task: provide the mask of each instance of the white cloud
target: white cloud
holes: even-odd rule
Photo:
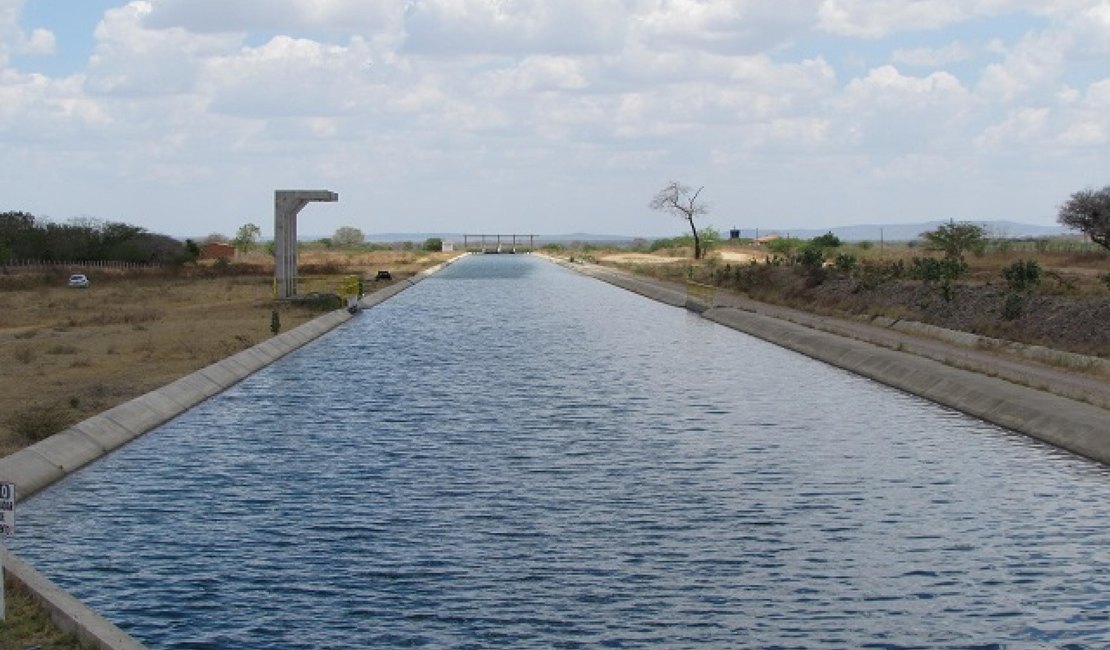
[[[205,59],[233,50],[241,45],[242,37],[233,35],[198,35],[179,28],[151,30],[144,27],[143,20],[153,11],[150,2],[135,1],[119,8],[107,11],[95,31],[97,44],[88,66],[90,88],[100,93],[133,96],[168,94],[189,92],[194,87],[197,71]]]
[[[39,28],[35,28],[30,34],[24,38],[22,43],[18,43],[16,49],[17,53],[38,55],[53,54],[56,48],[56,42],[55,35],[49,30]]]
[[[991,100],[1009,103],[1024,95],[1053,88],[1064,71],[1074,43],[1074,36],[1071,32],[1054,30],[1026,35],[1014,46],[1005,50],[1003,62],[989,64],[983,71],[977,90],[979,94]]]
[[[1110,144],[1110,78],[1091,83],[1082,98],[1062,100],[1064,117],[1061,121],[1060,133],[1055,139],[1056,144],[1066,148],[1071,147],[1085,148],[1094,147],[1105,147]]]
[[[975,6],[980,3],[957,0],[822,0],[818,12],[820,29],[831,33],[851,37],[878,38],[900,31],[913,31],[934,29],[966,19],[976,14]]]
[[[613,51],[621,46],[626,28],[626,17],[620,0],[565,0],[558,2],[543,0],[412,0],[405,15],[406,51],[426,55],[489,54],[563,54]]]
[[[991,149],[1011,149],[1018,145],[1026,144],[1043,139],[1047,129],[1051,112],[1048,108],[1034,108],[1028,107],[1014,110],[1002,121],[987,128],[983,132],[975,141],[976,146]]]
[[[262,118],[294,115],[317,116],[344,114],[367,109],[369,101],[384,96],[383,88],[375,89],[369,71],[371,66],[368,45],[360,39],[354,39],[346,46],[322,44],[311,40],[279,36],[256,48],[245,47],[230,53],[207,57],[197,74],[196,89],[211,101],[210,108],[216,112],[248,115]]]
[[[563,220],[569,193],[611,197],[590,206],[616,220],[604,230],[635,233],[645,198],[614,195],[613,188],[648,194],[669,176],[713,184],[714,200],[726,214],[755,210],[814,218],[811,199],[792,190],[802,183],[839,204],[854,205],[853,219],[875,218],[916,191],[922,216],[954,206],[969,178],[1004,186],[1012,181],[1000,161],[1021,160],[1034,168],[1051,153],[1054,180],[1108,167],[1110,80],[1089,71],[1110,42],[1110,4],[1104,0],[876,0],[566,0],[288,0],[150,0],[118,4],[95,27],[95,47],[86,65],[67,78],[20,72],[7,64],[21,53],[67,49],[44,29],[21,25],[22,0],[0,0],[0,133],[10,150],[0,165],[0,193],[54,204],[50,211],[64,216],[109,205],[116,217],[158,211],[178,217],[157,228],[179,232],[189,192],[199,186],[219,199],[190,234],[219,230],[220,219],[241,221],[277,186],[318,184],[342,192],[344,212],[375,215],[370,230],[452,227],[437,221],[445,215],[479,213],[496,224],[528,205],[538,219]],[[838,67],[856,51],[868,51],[869,68]],[[1025,18],[992,30],[978,28],[1003,13]],[[896,34],[924,30],[935,32],[903,45]],[[996,199],[990,209],[1014,208],[1016,217],[1031,208]],[[535,221],[537,230],[561,230],[562,221]],[[954,187],[942,201],[925,183]],[[493,192],[505,207],[486,205]]]
[[[887,65],[871,70],[865,78],[852,80],[845,88],[844,101],[856,110],[867,110],[909,112],[931,111],[944,106],[959,106],[968,100],[968,93],[957,78],[946,72],[935,72],[923,77],[904,76],[893,66]]]
[[[764,51],[790,41],[813,25],[813,0],[782,0],[772,3],[755,0],[667,0],[655,3],[646,10],[634,14],[632,22],[637,38],[654,49],[697,48],[721,53],[748,54]]]
[[[197,33],[216,33],[262,31],[283,31],[295,33],[307,30],[344,32],[395,29],[402,20],[405,4],[394,0],[284,0],[280,2],[267,0],[150,0],[151,10],[144,18],[144,26],[153,29],[180,28]]]
[[[26,138],[39,139],[60,132],[74,133],[78,129],[97,128],[112,124],[112,118],[103,107],[83,94],[80,78],[56,80],[37,74],[24,74],[11,70],[0,71],[0,132],[7,132],[7,138],[22,140]]]
[[[493,93],[501,95],[513,93],[522,93],[556,91],[571,91],[585,89],[589,84],[583,60],[562,56],[537,55],[528,57],[512,68],[499,70],[489,75],[484,75],[479,84],[488,84]]]
[[[938,48],[929,48],[925,47],[908,49],[896,49],[891,56],[892,63],[921,67],[942,67],[954,63],[965,61],[974,55],[973,49],[961,43],[954,42],[946,46]]]
[[[49,30],[37,27],[32,29],[29,34],[20,27],[19,20],[25,0],[0,0],[0,68],[7,66],[11,55],[41,55],[52,54],[56,48],[56,42],[55,35]]]

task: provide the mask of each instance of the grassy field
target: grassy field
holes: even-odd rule
[[[0,455],[7,455],[104,410],[142,394],[271,337],[272,310],[277,310],[282,332],[320,315],[320,311],[273,302],[273,261],[260,254],[229,265],[186,267],[181,269],[133,271],[87,270],[92,287],[73,290],[65,285],[71,269],[0,274],[0,420]],[[301,291],[334,291],[344,276],[352,274],[370,278],[379,270],[389,270],[397,281],[454,255],[383,251],[360,253],[321,252],[300,255]],[[8,623],[0,623],[0,648],[74,648],[79,647],[39,620],[36,608],[15,598],[10,606]],[[388,283],[365,282],[367,294]]]

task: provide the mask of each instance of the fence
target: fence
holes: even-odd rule
[[[160,268],[164,265],[159,263],[112,261],[106,260],[72,261],[24,260],[10,260],[5,262],[0,262],[0,267],[11,269],[37,270],[42,269],[89,269],[93,268],[112,269],[145,269]]]
[[[1102,247],[1088,240],[1055,238],[1048,239],[993,239],[987,241],[987,251],[992,252],[1062,253],[1091,253],[1106,252]]]

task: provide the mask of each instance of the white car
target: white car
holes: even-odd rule
[[[74,288],[89,288],[90,283],[86,275],[82,274],[72,274],[68,281],[68,286]]]

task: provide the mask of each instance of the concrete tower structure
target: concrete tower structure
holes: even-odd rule
[[[297,214],[310,202],[337,202],[339,198],[337,193],[325,190],[275,190],[275,275],[277,298],[284,299],[294,297],[297,291]]]

